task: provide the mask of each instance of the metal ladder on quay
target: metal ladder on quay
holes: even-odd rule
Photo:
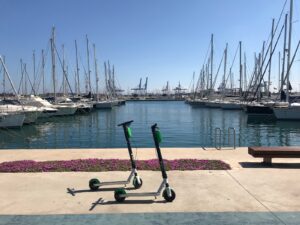
[[[223,129],[223,132],[220,127],[216,127],[215,129],[215,133],[214,138],[215,147],[217,150],[228,149],[236,149],[236,132],[235,128],[231,127],[229,127],[226,134]],[[227,142],[228,143],[224,143],[223,138],[224,135],[228,134],[226,135],[228,135]],[[232,146],[231,143],[231,139],[233,139],[232,142]]]

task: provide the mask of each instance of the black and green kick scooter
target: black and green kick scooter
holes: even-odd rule
[[[171,202],[175,199],[176,195],[174,191],[169,185],[163,159],[162,156],[159,144],[162,140],[161,134],[158,127],[157,128],[157,124],[154,124],[151,128],[155,145],[156,150],[161,172],[162,172],[162,176],[163,180],[160,186],[157,191],[158,192],[135,193],[126,193],[125,189],[123,188],[122,188],[115,190],[114,196],[116,201],[119,202],[123,202],[128,197],[145,197],[152,196],[156,198],[156,197],[160,196],[161,192],[163,197],[167,202]]]
[[[132,178],[134,178],[132,182],[135,189],[139,189],[142,185],[143,184],[142,179],[138,176],[136,164],[133,154],[131,146],[130,139],[132,135],[132,132],[130,126],[133,121],[134,120],[132,120],[119,124],[118,125],[118,126],[122,126],[124,131],[125,137],[127,143],[128,151],[131,163],[131,172],[127,180],[123,181],[102,182],[95,178],[89,181],[89,185],[90,189],[94,191],[99,189],[99,187],[109,185],[125,185],[125,186],[131,182]]]

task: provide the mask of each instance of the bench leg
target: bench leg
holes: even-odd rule
[[[272,164],[272,158],[266,157],[264,157],[263,160],[263,164],[270,165]]]

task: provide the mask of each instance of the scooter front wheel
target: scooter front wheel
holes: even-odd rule
[[[89,185],[90,189],[94,191],[98,190],[100,185],[100,181],[98,179],[94,178],[93,180],[92,178],[89,182]]]
[[[126,194],[126,193],[125,189],[121,188],[120,189],[116,189],[114,193],[115,200],[118,202],[124,202],[126,197],[121,196]]]
[[[171,193],[171,196],[168,195],[168,191],[166,188],[163,192],[163,194],[162,194],[164,199],[168,202],[172,202],[176,197],[176,194],[174,190],[172,189],[170,189]]]
[[[142,186],[143,182],[141,178],[137,179],[137,177],[134,177],[133,181],[133,185],[135,189],[138,189]]]

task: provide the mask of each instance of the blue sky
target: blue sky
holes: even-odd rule
[[[239,41],[243,41],[243,51],[246,51],[249,67],[253,64],[253,54],[261,49],[262,43],[270,34],[272,18],[278,19],[280,12],[285,0],[123,0],[47,0],[0,0],[0,54],[5,55],[8,68],[17,87],[20,79],[20,58],[27,63],[28,72],[32,74],[32,53],[35,49],[38,64],[41,49],[46,49],[49,41],[52,26],[56,26],[56,45],[59,49],[64,44],[70,76],[74,77],[75,63],[75,57],[74,40],[77,40],[81,57],[81,78],[83,84],[83,66],[87,67],[85,35],[87,34],[91,43],[96,44],[100,76],[100,82],[103,82],[103,60],[110,60],[115,66],[118,82],[125,91],[138,85],[140,77],[149,77],[149,90],[160,90],[168,80],[173,88],[180,82],[185,87],[189,87],[192,79],[193,70],[198,75],[207,51],[211,33],[214,33],[215,41],[215,55],[214,70],[216,71],[226,43],[229,43],[229,65],[232,60]],[[293,46],[299,38],[299,26],[300,4],[299,0],[295,0]],[[273,64],[272,78],[277,82],[278,66],[277,50]],[[51,91],[50,53],[47,58],[47,83]],[[297,75],[300,67],[300,62],[295,62],[292,77],[299,87]],[[94,79],[93,59],[91,57],[92,78]],[[234,73],[238,74],[237,68]],[[70,83],[74,83],[72,78]]]

